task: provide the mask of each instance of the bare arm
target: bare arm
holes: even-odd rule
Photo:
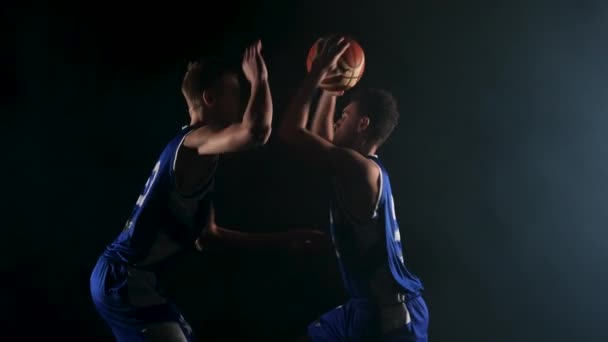
[[[340,164],[335,157],[340,157],[344,155],[340,149],[324,138],[307,129],[306,125],[308,118],[313,95],[323,76],[316,72],[311,72],[306,76],[301,85],[289,104],[288,108],[279,128],[278,134],[282,141],[298,152],[297,154],[310,162],[309,164],[320,169],[325,172],[334,173],[336,167]]]
[[[331,245],[328,238],[325,234],[318,230],[306,229],[291,230],[286,232],[278,233],[247,233],[218,226],[215,221],[215,215],[212,207],[207,227],[196,241],[195,246],[201,251],[207,248],[222,246],[233,248],[252,250],[269,249],[282,250],[301,250],[314,251],[328,250]]]
[[[329,141],[333,141],[334,127],[334,118],[337,99],[335,94],[326,91],[322,91],[318,101],[316,109],[311,126],[310,131]]]
[[[265,144],[270,136],[273,111],[273,107],[266,66],[261,53],[261,43],[257,42],[246,50],[243,60],[243,70],[251,85],[251,92],[248,103],[241,122],[225,126],[218,126],[206,125],[195,130],[186,136],[184,143],[185,147],[196,149],[200,155],[217,154],[239,151]]]
[[[313,95],[326,74],[331,71],[341,54],[346,49],[348,45],[336,45],[332,51],[324,53],[324,59],[314,63],[310,71],[304,79],[289,105],[279,128],[279,137],[294,149],[298,150],[298,154],[309,160],[310,164],[320,168],[324,171],[335,174],[338,168],[351,164],[355,153],[336,147],[325,137],[306,128]],[[317,123],[312,126],[322,126],[321,122],[328,126],[330,120],[326,109],[331,107],[331,101],[326,101],[325,118],[319,118]]]
[[[247,109],[244,114],[242,122],[223,127],[208,125],[199,128],[187,135],[183,145],[190,148],[196,149],[200,155],[219,154],[239,151],[252,148],[266,143],[270,135],[271,129],[272,111],[273,113],[271,95],[268,82],[267,80],[262,80],[257,83],[252,83],[251,95]]]
[[[248,233],[216,226],[209,228],[209,236],[205,238],[207,242],[213,245],[221,245],[243,249],[257,250],[262,249],[300,249],[307,248],[307,245],[315,249],[319,248],[320,241],[324,240],[329,241],[323,232],[315,230],[300,229],[279,233]]]
[[[312,98],[314,93],[328,73],[337,68],[337,63],[342,54],[345,52],[349,45],[345,40],[341,39],[336,42],[329,42],[324,45],[312,65],[310,72],[307,74],[300,87],[292,99],[286,111],[286,116],[283,120],[279,130],[279,135],[283,138],[289,141],[292,134],[299,130],[306,130]],[[322,94],[319,103],[315,122],[313,124],[312,132],[315,133],[322,131],[326,133],[333,118],[328,115],[335,110],[335,98],[332,99],[327,97],[328,94]],[[326,136],[319,134],[318,136],[329,141]],[[330,130],[333,131],[333,124]]]
[[[306,129],[309,116],[309,112],[314,92],[315,92],[322,77],[316,74],[308,73],[287,107],[286,113],[279,127],[279,135],[284,136],[297,129]]]
[[[355,150],[339,147],[318,134],[307,129],[306,126],[312,95],[327,72],[339,57],[340,53],[333,53],[331,51],[320,54],[325,58],[319,61],[317,65],[313,64],[311,71],[306,77],[291,102],[279,128],[279,135],[282,141],[289,145],[291,149],[298,152],[294,154],[304,159],[308,165],[316,168],[325,175],[332,177],[343,188],[353,189],[360,196],[355,196],[348,204],[350,211],[363,219],[369,219],[373,213],[376,198],[379,190],[378,181],[380,175],[379,170],[374,163]],[[334,51],[342,51],[343,47],[338,44]]]

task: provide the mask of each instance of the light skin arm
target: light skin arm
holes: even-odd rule
[[[272,98],[268,80],[268,72],[263,58],[261,54],[261,43],[259,41],[246,49],[243,59],[243,70],[251,86],[251,94],[241,122],[236,123],[226,126],[205,125],[195,130],[186,136],[183,145],[188,148],[196,149],[200,155],[220,154],[245,150],[256,146],[263,145],[267,142],[270,135],[273,110]]]

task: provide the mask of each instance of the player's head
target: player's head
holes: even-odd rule
[[[232,70],[224,63],[216,59],[205,59],[189,63],[188,68],[183,79],[181,90],[186,100],[191,118],[200,120],[204,116],[206,121],[230,123],[239,120],[240,104],[240,87],[237,73]]]
[[[358,149],[362,147],[367,149],[380,147],[390,135],[398,123],[399,115],[396,101],[392,94],[385,90],[370,88],[360,90],[354,94],[350,102],[344,109],[342,115],[335,124],[334,143],[340,146]]]

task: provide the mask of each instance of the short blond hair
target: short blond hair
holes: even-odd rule
[[[184,95],[192,105],[198,108],[202,105],[201,100],[201,96],[204,90],[213,85],[226,73],[231,72],[230,68],[224,63],[218,59],[209,58],[207,59],[200,59],[189,63],[186,72],[182,81],[181,89]]]

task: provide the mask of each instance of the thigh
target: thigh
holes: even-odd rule
[[[346,338],[346,317],[344,305],[341,305],[327,312],[322,315],[308,326],[308,341],[318,342],[331,341],[344,341]]]
[[[429,316],[426,304],[422,297],[417,297],[405,303],[411,319],[407,324],[397,330],[383,336],[383,342],[428,342],[428,336],[427,332],[428,330]]]
[[[146,341],[194,341],[193,331],[191,327],[173,303],[170,302],[166,304],[140,309],[137,315],[138,320],[143,323],[138,324],[138,329],[145,338]]]
[[[406,305],[410,313],[411,319],[411,325],[413,334],[419,339],[414,340],[422,342],[429,340],[428,339],[427,335],[429,323],[429,312],[425,301],[421,295],[407,302]]]
[[[192,335],[178,322],[154,322],[138,324],[130,326],[118,324],[115,322],[108,322],[111,328],[113,335],[117,342],[159,342],[163,341],[170,342],[192,342]]]
[[[134,309],[125,307],[126,311],[119,313],[113,310],[109,310],[101,311],[102,316],[111,329],[117,341],[124,342],[164,341],[187,342],[193,341],[194,337],[192,329],[185,319],[172,304],[161,305]]]
[[[371,305],[366,302],[351,299],[344,305],[339,306],[323,315],[317,320],[308,326],[308,337],[313,341],[367,341],[376,340],[378,331],[377,317]]]
[[[126,284],[126,292],[129,305],[136,307],[146,307],[166,304],[170,303],[165,296],[161,294],[159,290],[160,288],[156,274],[153,272],[136,268],[127,265]]]
[[[146,342],[188,342],[192,341],[190,333],[178,322],[157,322],[155,323],[150,323],[142,325],[141,334]]]
[[[97,311],[111,329],[117,341],[153,341],[157,340],[174,341],[192,341],[192,330],[182,315],[172,302],[158,292],[158,284],[155,274],[151,272],[133,268],[126,265],[107,262],[99,262],[91,278],[91,290],[95,307]]]

